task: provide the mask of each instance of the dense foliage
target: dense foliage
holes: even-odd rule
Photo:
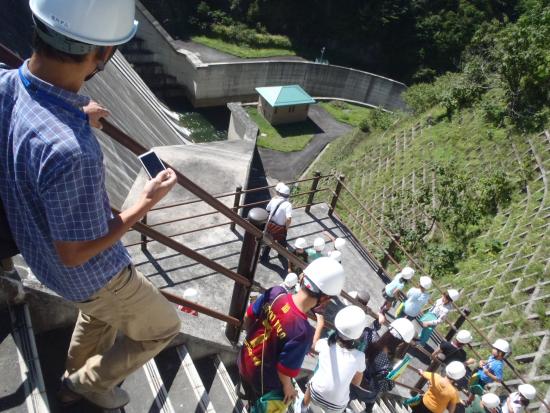
[[[317,57],[322,46],[326,47],[325,57],[331,62],[366,69],[405,81],[431,80],[434,76],[459,67],[461,54],[482,24],[491,21],[504,22],[516,19],[519,11],[518,0],[505,1],[501,0],[375,0],[371,1],[351,0],[340,1],[332,0],[211,0],[207,1],[193,0],[182,2],[178,0],[146,0],[145,4],[173,35],[180,36],[210,31],[214,34],[232,32],[244,28],[243,24],[261,34],[273,33],[287,36],[295,47],[307,58]],[[248,39],[254,35],[249,32]]]

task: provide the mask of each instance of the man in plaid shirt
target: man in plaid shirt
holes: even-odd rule
[[[90,2],[83,0],[31,0],[30,5],[35,23],[35,53],[17,70],[0,69],[0,196],[13,237],[32,271],[43,284],[74,304],[80,310],[68,353],[66,369],[60,394],[63,402],[73,402],[82,397],[105,409],[116,409],[128,403],[129,396],[116,385],[163,349],[180,330],[180,320],[174,308],[145,277],[134,268],[120,239],[131,226],[142,218],[176,183],[173,170],[165,170],[147,183],[138,202],[116,216],[112,215],[106,190],[102,152],[89,124],[100,128],[99,118],[109,115],[107,111],[78,93],[84,82],[103,68],[115,51],[116,45],[129,41],[137,29],[133,0],[120,0],[116,2]],[[115,341],[119,330],[125,335]],[[93,33],[99,27],[105,33]]]

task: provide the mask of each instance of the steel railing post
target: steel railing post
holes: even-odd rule
[[[246,230],[244,236],[237,272],[252,282],[253,282],[260,252],[261,243],[261,239]],[[250,287],[235,283],[231,300],[229,312],[229,316],[243,320],[249,299],[250,291]],[[254,208],[249,211],[247,220],[262,231],[268,218],[267,210],[260,208]],[[241,327],[227,324],[225,334],[229,341],[234,344],[238,343]]]
[[[311,206],[312,205],[314,200],[315,192],[317,189],[321,174],[320,171],[315,171],[310,190],[311,192],[308,197],[307,204],[305,208],[305,212],[309,214]]]
[[[145,234],[141,234],[141,251],[144,252],[147,250],[147,237]],[[145,225],[147,225],[147,214],[145,214],[142,219],[141,222],[142,223]]]
[[[240,186],[237,186],[235,192],[233,208],[232,207],[233,212],[237,214],[239,213],[239,209],[242,191],[242,186],[238,185]],[[233,232],[234,231],[236,227],[236,225],[234,221],[230,224],[230,228]]]
[[[337,179],[337,183],[331,202],[330,208],[328,214],[330,216],[332,216],[336,207],[337,202],[339,198],[343,185],[343,181],[345,180],[345,175],[341,174]]]

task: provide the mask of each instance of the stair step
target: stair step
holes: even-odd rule
[[[186,411],[200,413],[214,413],[216,412],[198,372],[185,346],[180,346],[167,349],[160,353],[155,359],[163,383],[166,389],[172,405],[176,412]],[[227,411],[222,409],[221,412]]]
[[[156,62],[145,62],[141,63],[136,63],[132,65],[134,70],[143,78],[147,76],[163,74],[163,69],[162,65]]]
[[[138,51],[133,51],[123,52],[124,57],[130,62],[133,64],[136,64],[155,61],[155,54],[152,52],[145,50],[140,50]]]
[[[41,368],[39,360],[28,308],[25,303],[1,310],[0,314],[1,320],[10,320],[10,323],[4,321],[0,330],[0,371],[4,373],[0,375],[0,411],[12,412],[45,413],[50,411],[48,404]],[[9,371],[13,374],[4,374]]]
[[[235,389],[235,385],[232,381],[221,359],[217,356],[207,357],[194,361],[195,365],[203,383],[209,395],[211,401],[217,412],[240,413],[244,411],[244,404],[238,398]]]

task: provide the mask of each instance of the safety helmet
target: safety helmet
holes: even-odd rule
[[[360,337],[366,325],[366,314],[360,307],[352,305],[342,309],[335,315],[334,324],[339,336],[347,340],[354,340]]]
[[[332,251],[329,256],[330,258],[335,260],[339,262],[341,262],[342,257],[342,253],[340,251],[334,250],[336,251]]]
[[[358,290],[360,291],[351,291],[348,293],[350,297],[357,300],[358,301],[363,305],[367,305],[370,300],[370,293],[363,289]],[[353,305],[352,303],[345,299],[341,300],[347,305]]]
[[[30,0],[30,8],[35,18],[44,24],[50,30],[67,38],[91,45],[100,46],[116,46],[127,42],[136,34],[138,23],[135,19],[135,0],[48,0]],[[45,40],[43,34],[39,31],[39,35],[48,43],[48,33]]]
[[[425,289],[427,289],[431,288],[432,284],[432,280],[430,277],[426,276],[421,276],[420,279],[420,285]]]
[[[346,242],[346,240],[342,238],[336,238],[334,242],[334,247],[336,250],[340,250],[345,246]]]
[[[410,280],[414,275],[415,274],[415,270],[412,268],[407,266],[403,268],[399,274],[400,277],[406,280]]]
[[[305,239],[303,238],[297,238],[294,244],[294,247],[297,249],[303,249],[306,247],[307,243]]]
[[[536,391],[535,387],[530,384],[522,384],[518,386],[518,392],[524,397],[528,400],[532,400],[534,399],[536,395]]]
[[[306,288],[315,294],[324,294],[330,296],[335,296],[339,294],[343,287],[345,280],[344,270],[341,264],[334,260],[328,257],[320,257],[307,266],[304,270],[304,287]]]
[[[285,278],[284,283],[288,288],[292,288],[293,287],[297,284],[298,280],[298,278],[297,274],[290,272]]]
[[[490,409],[498,407],[500,404],[500,399],[496,394],[492,393],[487,393],[482,396],[482,402],[484,407]]]
[[[279,182],[276,186],[275,188],[276,192],[284,196],[288,196],[290,193],[290,188],[285,184],[281,182]]]
[[[456,289],[449,289],[447,292],[447,294],[451,301],[455,301],[459,298],[460,294]]]
[[[466,371],[465,367],[463,363],[458,361],[453,361],[447,365],[445,369],[447,377],[448,377],[454,380],[458,380],[462,378],[466,375]]]
[[[390,325],[389,330],[392,335],[397,338],[407,343],[410,343],[414,337],[416,333],[413,323],[409,320],[405,318],[400,318],[393,321]]]
[[[492,345],[492,347],[506,354],[508,354],[510,351],[510,347],[509,343],[505,340],[501,339],[497,339]]]
[[[323,250],[325,246],[325,240],[322,238],[320,237],[316,237],[313,244],[315,250],[319,252]]]
[[[471,334],[468,330],[459,330],[456,336],[456,340],[460,343],[465,344],[467,344],[471,342],[473,338]]]

